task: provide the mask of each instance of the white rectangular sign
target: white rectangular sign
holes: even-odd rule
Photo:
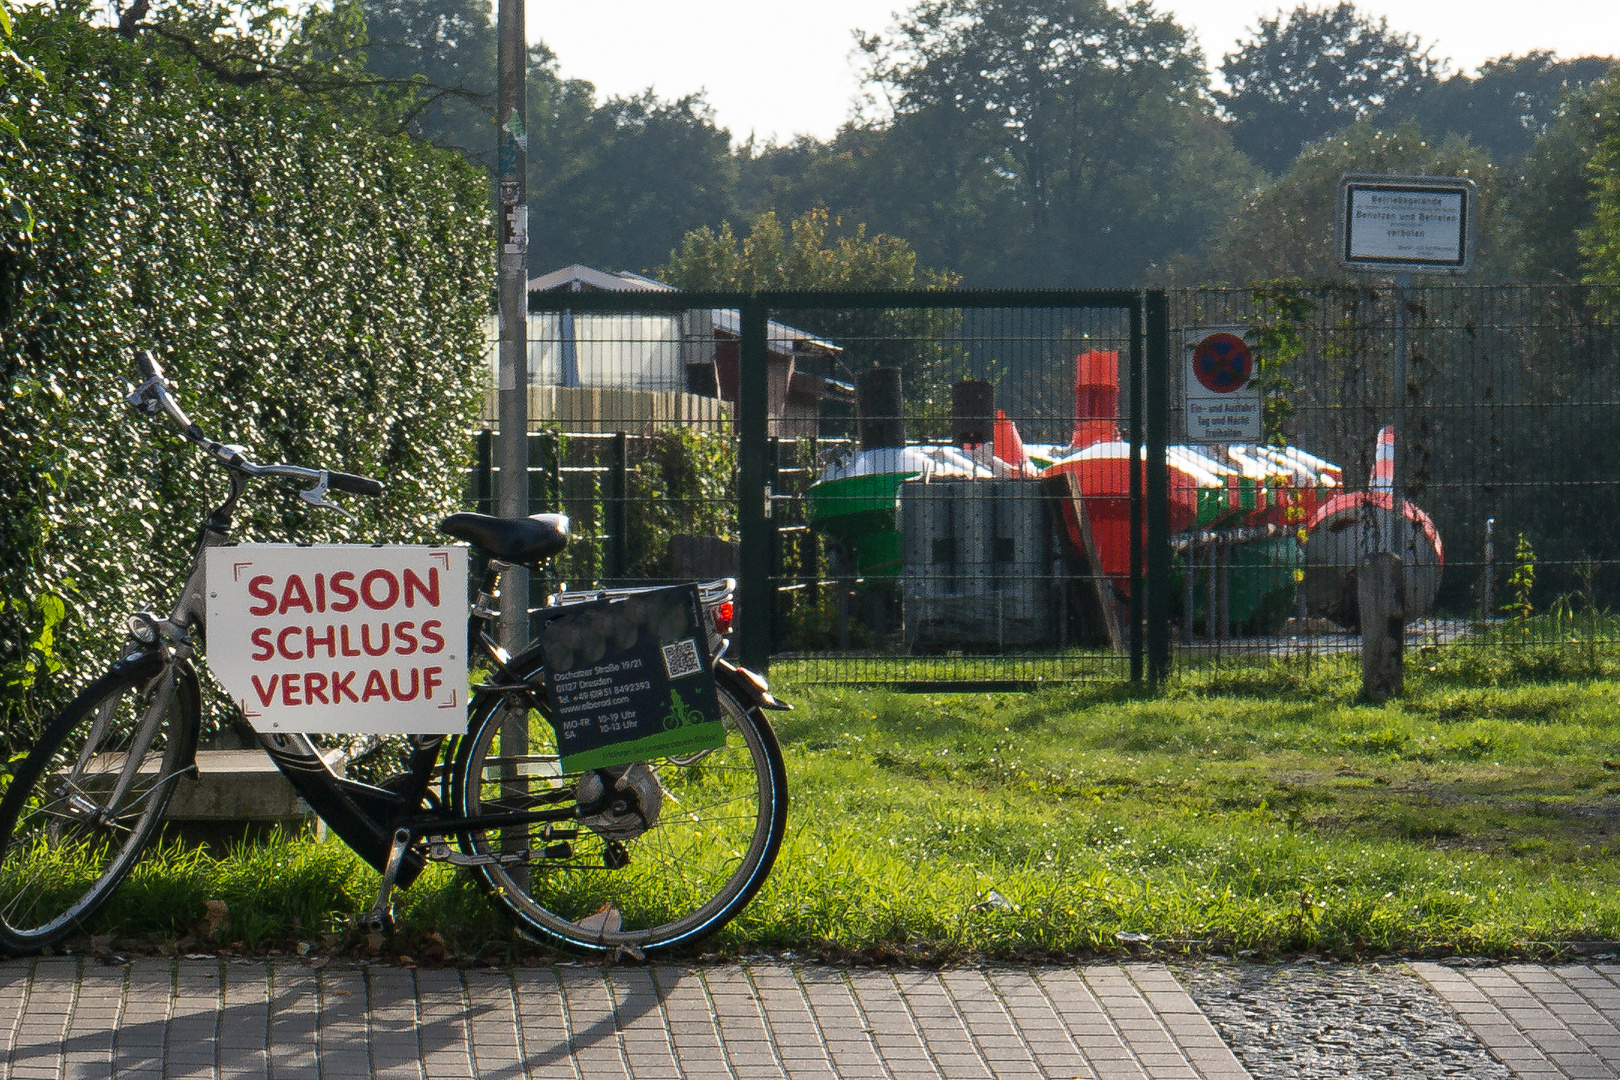
[[[1339,261],[1347,267],[1428,272],[1461,272],[1471,265],[1475,211],[1473,182],[1460,178],[1390,177],[1353,175],[1344,177],[1340,184]]]
[[[1252,380],[1257,366],[1242,325],[1185,328],[1183,338],[1186,437],[1191,443],[1259,443],[1262,435],[1262,404],[1258,388]]]
[[[468,686],[466,649],[467,575],[465,547],[240,545],[209,548],[206,566],[208,602],[207,653],[210,668],[256,730],[263,732],[450,734],[465,731]]]

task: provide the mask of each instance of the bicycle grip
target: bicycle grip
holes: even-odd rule
[[[162,370],[150,352],[145,349],[135,349],[134,354],[135,362],[143,380],[148,380],[162,377]]]
[[[335,471],[328,471],[327,476],[328,485],[331,489],[364,496],[379,497],[383,492],[383,486],[379,481],[358,475]]]

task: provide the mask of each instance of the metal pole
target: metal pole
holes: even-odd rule
[[[1394,278],[1393,298],[1395,307],[1393,380],[1395,393],[1394,412],[1395,434],[1392,467],[1392,524],[1387,550],[1403,558],[1403,565],[1413,557],[1407,550],[1404,508],[1404,453],[1407,439],[1408,359],[1406,291],[1410,284],[1410,274],[1398,272]]]
[[[528,434],[527,295],[526,116],[525,102],[526,24],[524,0],[498,0],[498,16],[497,197],[499,336],[498,396],[499,444],[496,455],[500,465],[499,508],[501,516],[518,519],[530,514]],[[500,631],[503,646],[515,656],[529,641],[529,571],[513,566],[502,588]],[[509,794],[522,794],[514,762],[528,751],[528,708],[518,705],[507,709],[503,719],[501,756],[513,765],[504,773],[516,789]],[[528,846],[527,828],[503,830],[503,848],[517,850]],[[527,887],[526,868],[518,865],[518,885]]]
[[[1143,480],[1144,420],[1144,351],[1145,319],[1140,300],[1132,309],[1133,322],[1129,361],[1129,453],[1130,465],[1128,473],[1130,546],[1129,551],[1129,567],[1131,587],[1128,606],[1130,621],[1130,679],[1133,684],[1141,683],[1144,676],[1145,646],[1143,631],[1145,575],[1144,556],[1145,497]]]
[[[772,645],[770,636],[772,523],[769,516],[767,456],[769,431],[769,408],[767,314],[766,303],[750,295],[739,308],[739,396],[737,421],[739,472],[740,589],[735,638],[740,644],[739,661],[762,674],[768,667]]]
[[[525,0],[498,0],[498,119],[497,142],[498,174],[499,295],[498,446],[496,455],[500,468],[499,513],[514,519],[529,515],[527,323],[527,242],[525,96]],[[515,655],[528,641],[528,576],[525,570],[513,568],[504,584],[500,629],[503,646]]]
[[[1168,426],[1168,307],[1165,292],[1156,290],[1144,294],[1145,366],[1143,415],[1146,432],[1146,570],[1148,593],[1146,609],[1147,669],[1149,681],[1156,685],[1168,678],[1170,663],[1170,576],[1171,572],[1168,513],[1169,499],[1167,458]]]

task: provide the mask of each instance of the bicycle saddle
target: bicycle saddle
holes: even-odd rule
[[[510,519],[474,513],[456,513],[441,521],[438,530],[458,539],[464,540],[494,558],[506,562],[521,565],[535,564],[561,551],[568,541],[569,518],[562,514],[539,514],[524,518]]]

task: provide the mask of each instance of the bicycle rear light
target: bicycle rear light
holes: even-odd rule
[[[722,635],[731,633],[734,610],[733,603],[728,600],[722,602],[713,609],[713,617],[716,631]]]

